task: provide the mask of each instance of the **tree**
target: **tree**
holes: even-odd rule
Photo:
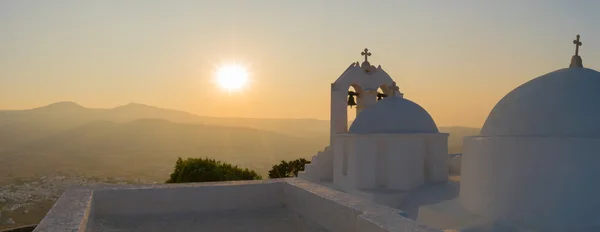
[[[233,165],[213,159],[205,158],[189,158],[185,160],[178,158],[176,162],[174,170],[169,179],[165,183],[177,183],[200,182],[227,181],[240,180],[258,180],[263,178],[255,172],[246,168],[243,169]]]
[[[305,165],[310,163],[312,162],[302,158],[288,162],[282,160],[280,164],[274,165],[273,165],[271,170],[268,172],[269,178],[280,178],[293,177],[297,177],[299,171],[304,171]]]

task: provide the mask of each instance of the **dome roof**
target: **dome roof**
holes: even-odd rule
[[[534,79],[514,89],[498,102],[489,115],[481,131],[481,136],[543,136],[592,137],[599,137],[600,127],[600,73],[594,70],[583,68],[567,68],[552,72]]]
[[[356,118],[349,129],[349,133],[360,134],[388,134],[411,133],[438,133],[438,129],[432,118],[427,111],[417,104],[409,100],[399,97],[392,96],[381,100],[372,106],[362,111]]]

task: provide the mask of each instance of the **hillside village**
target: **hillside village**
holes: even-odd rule
[[[20,225],[34,224],[38,222],[40,218],[39,213],[42,217],[52,205],[62,194],[68,188],[74,186],[85,186],[115,184],[130,184],[134,183],[141,184],[152,184],[158,182],[143,179],[129,180],[125,178],[115,177],[67,176],[56,174],[57,175],[44,176],[33,178],[20,179],[11,184],[0,186],[0,229],[13,227]]]

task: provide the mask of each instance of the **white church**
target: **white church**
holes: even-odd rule
[[[380,66],[376,67],[369,63],[368,58],[371,54],[366,48],[361,54],[366,57],[363,63],[352,63],[331,86],[331,145],[322,152],[313,157],[312,162],[305,167],[305,172],[299,174],[299,178],[318,183],[349,193],[366,197],[378,203],[393,206],[398,204],[408,191],[428,183],[444,182],[448,180],[448,134],[439,133],[437,126],[428,112],[416,103],[405,98],[394,81]],[[347,107],[355,106],[357,117],[348,129]],[[356,91],[348,91],[351,86]]]
[[[532,79],[511,91],[497,103],[489,115],[478,136],[464,138],[460,181],[449,181],[448,134],[440,133],[433,119],[421,106],[405,97],[392,78],[379,66],[371,65],[368,59],[371,54],[366,48],[362,53],[365,61],[351,64],[331,86],[331,127],[330,146],[316,155],[298,178],[213,183],[103,186],[74,188],[66,191],[34,231],[307,231],[372,232],[405,231],[600,231],[600,188],[595,178],[600,172],[600,72],[583,67],[579,51],[580,42],[578,36],[574,42],[576,50],[569,66]],[[348,106],[357,112],[356,120],[348,126]]]

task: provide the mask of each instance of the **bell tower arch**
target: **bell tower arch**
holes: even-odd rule
[[[368,58],[372,55],[366,47],[360,54],[365,57],[363,63],[353,62],[331,86],[330,119],[330,143],[333,142],[333,137],[337,134],[346,133],[349,127],[348,122],[348,107],[356,111],[357,116],[364,110],[370,106],[377,103],[378,98],[392,95],[390,91],[396,91],[391,87],[394,82],[392,78],[382,69],[380,65],[376,67],[370,64]],[[349,91],[350,87],[355,90]],[[378,92],[379,88],[383,92]]]

